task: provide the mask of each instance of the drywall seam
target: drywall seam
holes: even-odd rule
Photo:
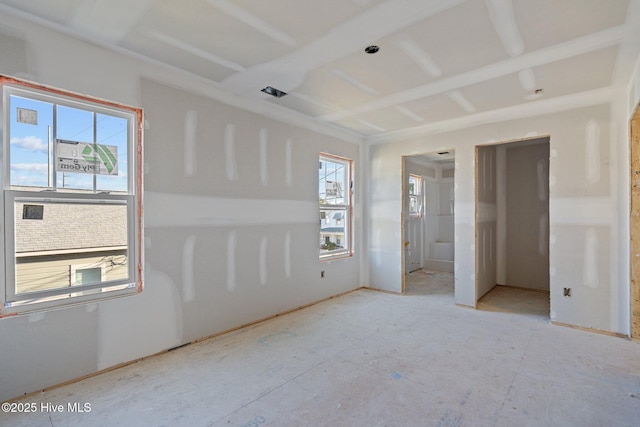
[[[287,138],[285,145],[285,182],[288,187],[292,187],[293,183],[292,161],[293,157],[293,142],[291,138]]]
[[[525,103],[518,105],[469,115],[454,119],[439,121],[399,131],[393,131],[366,138],[367,144],[381,144],[389,142],[397,142],[417,137],[444,133],[482,125],[491,124],[513,120],[533,117],[597,105],[610,104],[614,94],[614,88],[606,87],[576,94]]]
[[[193,301],[195,297],[194,264],[194,258],[196,238],[196,235],[190,235],[186,241],[183,247],[182,267],[183,289],[182,297],[184,302],[189,302]]]
[[[227,290],[230,292],[234,292],[237,286],[236,279],[236,249],[237,243],[236,232],[233,230],[228,233],[227,238],[227,277],[226,275]]]
[[[262,236],[260,241],[259,252],[259,270],[260,284],[263,286],[267,284],[267,277],[268,269],[267,271],[268,266],[267,262],[268,240],[268,236]]]
[[[600,126],[597,121],[590,119],[587,123],[585,131],[585,139],[586,141],[585,154],[586,166],[585,164],[586,179],[589,183],[594,184],[600,181]]]
[[[598,254],[599,242],[598,236],[595,228],[591,227],[586,230],[584,247],[583,264],[583,284],[588,287],[594,289],[599,286]]]
[[[604,225],[608,226],[617,219],[615,201],[606,197],[567,197],[565,198],[555,197],[550,199],[549,203],[550,217],[550,222],[555,225]]]
[[[235,151],[235,138],[236,128],[235,124],[228,124],[225,128],[224,138],[225,152],[225,168],[227,179],[230,181],[238,181],[238,176],[237,167]]]
[[[498,36],[506,51],[512,57],[520,56],[524,50],[524,43],[518,28],[511,0],[485,0],[491,21]]]
[[[539,218],[538,235],[538,251],[539,255],[543,256],[547,256],[549,252],[547,246],[547,237],[549,232],[548,227],[548,217],[546,213],[542,213]]]
[[[471,71],[466,72],[417,87],[390,95],[351,109],[338,111],[320,117],[325,120],[332,121],[344,119],[353,116],[402,104],[490,80],[503,76],[516,73],[526,68],[532,68],[572,57],[618,44],[624,37],[626,29],[625,25],[621,25],[553,46],[512,58]]]
[[[293,200],[229,198],[219,197],[212,197],[152,192],[148,191],[145,195],[145,207],[148,212],[155,212],[145,219],[145,227],[149,228],[160,227],[169,227],[228,226],[257,224],[261,225],[286,224],[317,224],[318,210],[317,202]],[[281,213],[288,212],[286,216]]]
[[[184,173],[186,177],[194,176],[196,173],[197,161],[196,163],[197,155],[196,149],[197,141],[197,134],[198,112],[194,110],[188,110],[185,115],[184,142]]]
[[[287,231],[285,235],[284,244],[284,270],[286,279],[291,277],[291,232]]]
[[[265,128],[261,128],[259,134],[259,142],[260,164],[260,175],[262,186],[268,186],[268,165],[267,161],[268,151],[268,130]]]

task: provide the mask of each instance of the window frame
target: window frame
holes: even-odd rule
[[[324,152],[320,152],[318,157],[320,164],[323,160],[325,161],[344,165],[346,169],[344,183],[344,204],[324,204],[320,202],[320,196],[321,192],[320,179],[318,181],[319,213],[319,235],[318,243],[323,239],[322,222],[323,220],[321,211],[325,210],[336,211],[342,211],[345,230],[344,235],[344,247],[324,252],[318,245],[319,257],[319,261],[328,261],[343,258],[353,257],[354,251],[353,200],[353,173],[353,160],[348,158],[335,155]],[[324,233],[325,238],[329,238],[328,233]]]
[[[0,198],[0,211],[4,212],[3,225],[0,231],[0,271],[4,284],[0,292],[0,317],[34,311],[58,308],[115,297],[140,293],[143,288],[143,249],[142,245],[143,233],[143,196],[142,169],[143,113],[141,109],[13,78],[0,75],[0,89],[2,100],[0,107],[0,119],[2,123],[0,164],[3,170],[0,179],[2,194]],[[95,181],[93,190],[76,190],[57,186],[55,177],[47,186],[24,186],[11,183],[11,106],[10,102],[12,95],[40,102],[51,103],[54,109],[60,106],[75,108],[98,114],[105,114],[126,120],[127,143],[127,183],[125,191],[114,190],[108,191],[96,190]],[[71,294],[67,288],[59,287],[48,290],[29,292],[19,292],[16,288],[17,279],[16,228],[15,203],[36,203],[53,204],[57,203],[103,205],[126,205],[128,278],[74,287]]]

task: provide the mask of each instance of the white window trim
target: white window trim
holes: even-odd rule
[[[0,177],[0,188],[3,194],[0,198],[0,211],[4,213],[4,226],[0,227],[0,275],[4,284],[0,291],[0,317],[41,310],[64,307],[119,296],[136,294],[142,291],[143,285],[142,267],[143,263],[142,240],[143,227],[142,210],[143,205],[142,160],[142,128],[143,118],[141,109],[72,93],[5,76],[0,75],[0,90],[2,94],[2,102],[0,106],[0,119],[2,123],[1,141],[2,151],[0,158],[3,171]],[[21,96],[31,99],[74,107],[78,107],[127,119],[129,136],[127,169],[128,179],[127,194],[84,193],[60,191],[22,191],[10,188],[10,121],[7,109],[11,95]],[[129,263],[127,280],[122,280],[79,287],[73,295],[63,288],[47,291],[16,295],[15,288],[15,216],[14,205],[16,201],[56,203],[123,204],[127,205],[127,242]]]
[[[353,160],[351,159],[323,152],[319,152],[319,160],[325,160],[338,163],[344,163],[348,169],[345,181],[345,197],[346,203],[342,205],[327,205],[319,204],[319,210],[338,210],[346,212],[344,220],[345,224],[345,244],[346,248],[338,249],[328,252],[322,253],[318,248],[320,261],[329,261],[342,258],[347,258],[353,256],[354,252],[353,196]],[[319,229],[318,235],[321,236],[321,229]]]

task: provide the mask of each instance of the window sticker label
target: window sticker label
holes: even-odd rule
[[[57,172],[68,172],[88,174],[111,175],[118,175],[117,150],[117,146],[104,145],[58,139],[56,142],[56,157],[55,168]]]

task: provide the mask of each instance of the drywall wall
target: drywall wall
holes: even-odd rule
[[[538,111],[531,117],[505,117],[503,121],[492,119],[491,123],[469,120],[467,127],[456,128],[455,123],[432,127],[432,131],[410,140],[379,142],[369,146],[371,172],[368,208],[372,215],[366,229],[371,234],[369,275],[373,287],[393,291],[400,290],[400,253],[401,157],[445,148],[454,148],[456,153],[455,186],[455,301],[459,304],[473,306],[476,300],[475,211],[475,146],[550,135],[550,268],[551,316],[552,321],[626,334],[629,330],[628,221],[625,216],[624,206],[628,206],[628,140],[626,107],[627,93],[620,91],[610,91],[607,99],[594,98],[588,103],[582,102],[560,108],[552,103],[540,103]],[[562,295],[565,287],[573,289],[569,299]]]
[[[316,133],[313,123],[282,122],[275,104],[265,104],[264,111],[252,112],[212,99],[219,91],[197,77],[87,44],[11,16],[0,17],[0,72],[25,77],[45,84],[144,108],[145,117],[144,146],[145,252],[144,291],[138,295],[62,309],[0,319],[0,339],[3,348],[0,360],[0,401],[54,385],[305,305],[360,287],[360,249],[357,245],[352,258],[320,263],[318,257],[318,154],[322,151],[353,159],[356,172],[355,203],[361,203],[358,182],[361,147],[348,135],[330,131]],[[362,210],[355,210],[356,243],[360,240]]]
[[[497,182],[496,175],[497,149],[495,145],[477,147],[476,156],[476,198],[477,202],[476,211],[476,248],[475,252],[476,258],[476,301],[478,300],[496,286],[497,282]]]
[[[548,178],[549,146],[547,142],[538,143],[528,142],[509,144],[506,147],[506,227],[505,246],[506,260],[505,285],[549,291],[549,261],[548,202]]]

